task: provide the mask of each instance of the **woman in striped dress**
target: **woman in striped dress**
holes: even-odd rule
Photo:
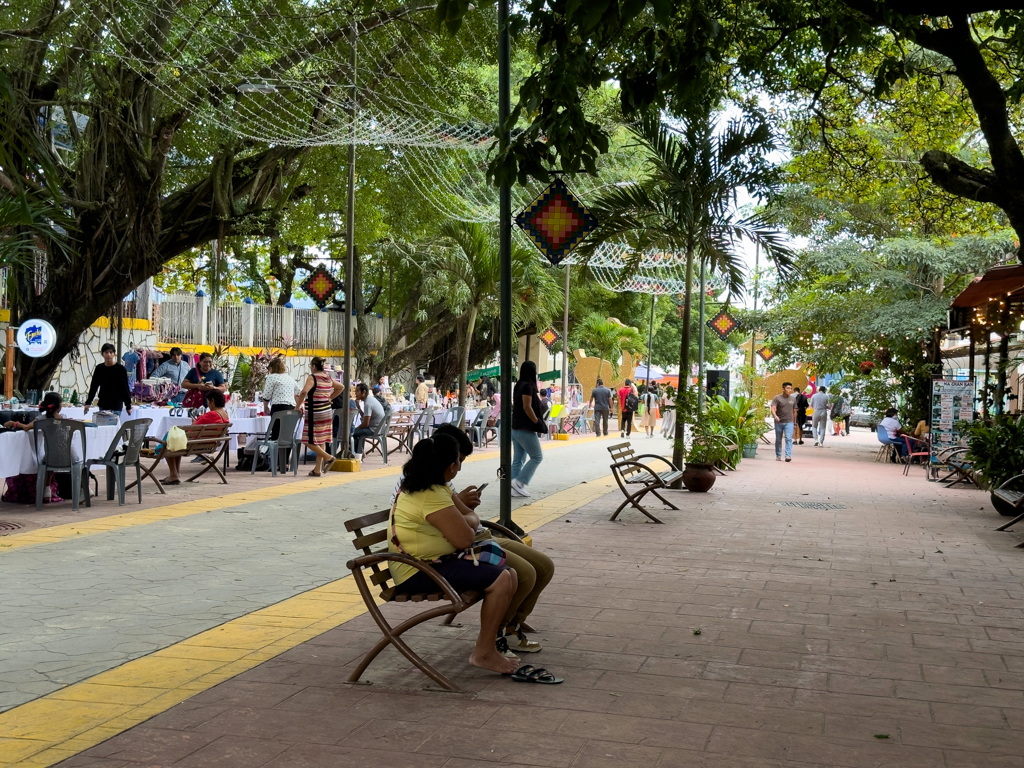
[[[316,463],[309,475],[316,477],[329,470],[336,459],[325,448],[333,441],[333,412],[331,401],[345,389],[342,384],[334,381],[324,370],[324,359],[318,356],[311,359],[311,372],[296,400],[298,407],[305,398],[306,410],[307,444],[317,455]]]

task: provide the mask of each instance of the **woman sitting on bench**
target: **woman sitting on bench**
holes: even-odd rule
[[[229,423],[231,419],[225,409],[226,401],[224,393],[213,388],[206,393],[206,400],[209,410],[194,420],[193,425]],[[170,475],[160,482],[165,485],[177,485],[181,483],[180,472],[181,456],[168,456],[165,461]]]
[[[393,509],[389,551],[403,553],[429,564],[460,594],[470,591],[482,593],[481,628],[469,661],[472,666],[510,675],[518,668],[517,660],[504,657],[496,650],[495,641],[503,618],[517,589],[516,573],[509,568],[466,559],[438,559],[473,546],[479,520],[475,514],[463,515],[455,506],[449,483],[461,469],[459,446],[453,437],[438,435],[418,442],[403,469],[404,482]],[[413,566],[391,561],[389,565],[398,592],[410,594],[439,592],[436,582]]]

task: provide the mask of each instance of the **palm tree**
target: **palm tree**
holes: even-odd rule
[[[480,223],[450,221],[441,226],[441,247],[434,248],[423,267],[425,285],[429,293],[446,297],[451,311],[459,316],[459,404],[465,405],[468,365],[473,336],[479,319],[484,316],[496,316],[499,310],[500,263],[498,242],[495,231]],[[513,282],[513,327],[548,322],[552,307],[557,307],[560,293],[534,252],[513,244],[512,254]]]
[[[611,362],[613,376],[617,376],[619,369],[618,361],[622,352],[628,352],[633,355],[643,354],[645,347],[643,338],[637,329],[613,320],[604,318],[600,314],[592,313],[584,318],[577,328],[576,335],[585,347],[597,354],[600,360],[597,376],[601,378],[604,359]]]
[[[710,269],[726,277],[731,295],[742,296],[744,271],[739,246],[743,240],[758,244],[785,277],[792,263],[792,254],[782,235],[761,211],[745,217],[736,210],[737,194],[742,190],[760,200],[773,195],[777,187],[777,172],[766,155],[775,148],[772,130],[764,123],[741,120],[730,121],[721,132],[709,112],[684,121],[680,132],[667,126],[654,114],[630,128],[651,172],[642,182],[619,186],[604,193],[591,207],[601,224],[586,246],[592,249],[603,240],[627,240],[638,254],[655,249],[685,253],[686,279],[680,353],[680,391],[673,458],[677,465],[683,460],[683,426],[688,406],[688,389],[684,383],[689,371],[689,337],[694,259],[700,258]]]

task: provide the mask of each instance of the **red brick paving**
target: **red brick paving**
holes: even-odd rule
[[[343,682],[355,661],[378,637],[370,618],[361,616],[62,764],[71,767],[206,766],[456,768],[491,765],[602,768],[768,768],[824,766],[926,768],[1024,768],[1024,551],[1014,548],[1024,533],[994,533],[999,521],[983,493],[928,484],[917,468],[906,479],[897,466],[872,464],[871,436],[856,433],[822,448],[798,446],[793,464],[777,465],[767,451],[719,481],[706,497],[677,493],[682,511],[665,513],[666,526],[654,526],[632,512],[612,524],[606,518],[620,501],[617,492],[533,533],[536,544],[553,555],[559,570],[533,616],[546,650],[527,660],[551,668],[567,679],[561,686],[524,685],[474,671],[465,664],[475,632],[475,616],[463,616],[466,627],[420,627],[411,642],[468,691],[462,695],[424,690],[426,679],[390,650],[364,676],[373,686],[347,686]],[[847,510],[780,508],[774,502],[802,500],[846,504]],[[389,614],[406,617],[410,610],[390,605]]]

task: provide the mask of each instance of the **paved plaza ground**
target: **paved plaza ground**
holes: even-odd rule
[[[396,652],[385,650],[356,687],[344,683],[362,653],[380,637],[343,568],[352,551],[340,521],[385,506],[397,467],[288,487],[266,483],[242,498],[211,497],[134,512],[107,506],[116,515],[0,539],[0,710],[0,765],[114,768],[228,766],[524,766],[742,768],[845,766],[1024,767],[1024,549],[1024,525],[1003,534],[985,493],[928,484],[921,469],[873,463],[874,435],[859,430],[822,448],[797,446],[793,463],[776,463],[766,446],[703,496],[674,491],[677,513],[651,506],[667,524],[656,526],[634,511],[608,522],[622,495],[610,484],[606,447],[618,437],[549,444],[530,499],[516,500],[516,518],[556,563],[556,574],[531,620],[545,649],[527,660],[567,678],[561,686],[527,685],[474,670],[465,663],[476,632],[477,610],[460,615],[461,626],[423,625],[410,633],[410,643],[462,687],[463,693],[438,692]],[[467,465],[457,484],[493,480],[496,450]],[[668,441],[633,436],[642,451],[668,453]],[[387,605],[386,614],[401,619],[416,609]],[[243,484],[212,490],[238,494]]]

